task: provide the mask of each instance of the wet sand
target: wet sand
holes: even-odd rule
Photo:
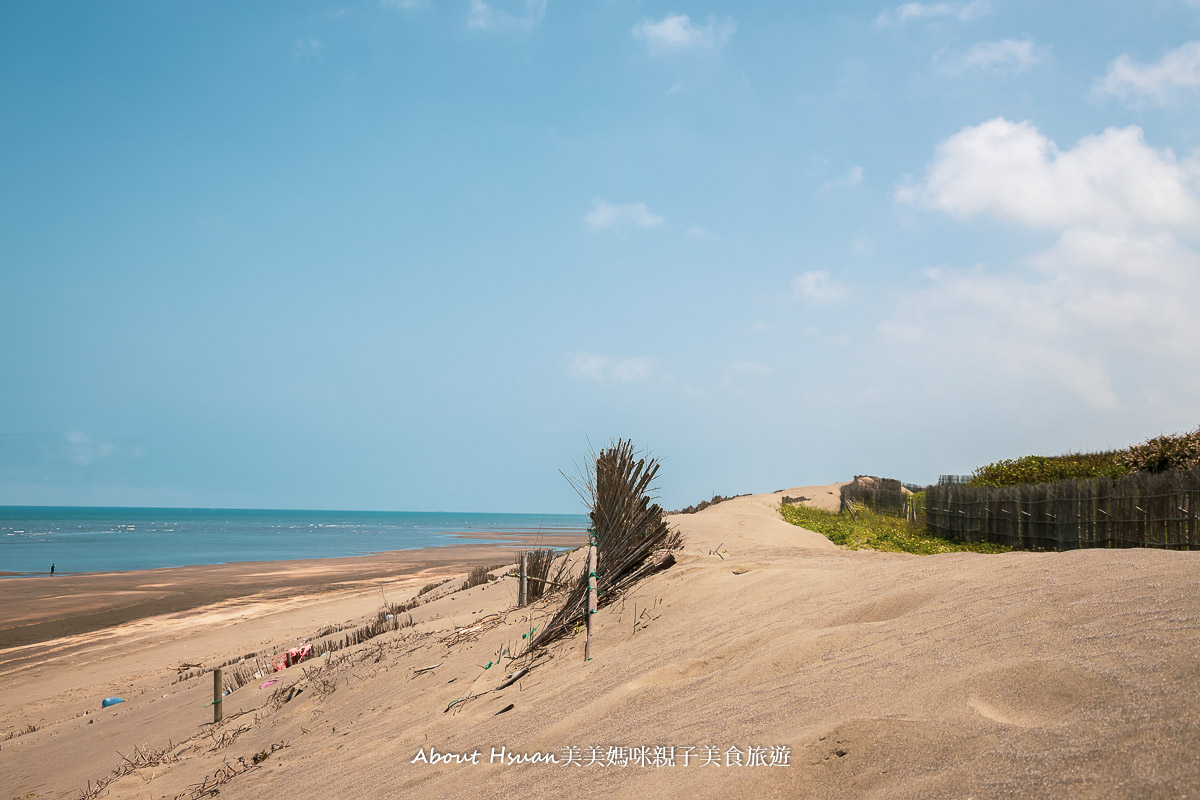
[[[424,577],[429,580],[468,569],[475,564],[504,562],[514,552],[529,547],[575,547],[586,543],[586,534],[520,532],[504,534],[463,532],[451,535],[472,542],[441,547],[393,551],[358,557],[262,562],[241,562],[125,572],[65,574],[10,578],[0,581],[0,665],[6,661],[3,650],[100,630],[164,614],[171,614],[241,598],[255,597],[262,600],[337,592],[404,577]],[[481,544],[479,540],[503,540],[503,544]]]

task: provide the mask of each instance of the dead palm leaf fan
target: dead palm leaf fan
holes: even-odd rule
[[[659,467],[657,459],[639,458],[630,440],[619,439],[595,457],[584,475],[571,482],[585,502],[589,503],[593,537],[597,547],[597,570],[598,606],[602,607],[612,602],[620,593],[646,574],[670,565],[674,560],[670,552],[680,546],[681,540],[677,531],[671,530],[663,518],[663,509],[650,498]],[[531,649],[542,647],[564,635],[585,619],[587,611],[588,576],[585,571],[574,582],[563,605],[531,645]]]

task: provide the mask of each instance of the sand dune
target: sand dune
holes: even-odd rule
[[[81,646],[73,655],[98,665],[110,683],[89,686],[67,678],[77,666],[52,659],[24,670],[0,692],[0,731],[41,718],[43,728],[0,744],[0,785],[11,796],[70,796],[120,761],[111,751],[186,742],[177,761],[126,776],[109,787],[109,797],[173,797],[232,763],[283,744],[257,767],[221,786],[221,797],[478,797],[481,793],[541,797],[595,794],[619,797],[1179,797],[1200,794],[1200,600],[1195,589],[1200,554],[1143,550],[917,556],[840,550],[820,535],[785,524],[776,513],[779,494],[732,499],[694,515],[671,518],[687,537],[676,566],[650,577],[598,614],[594,659],[584,664],[580,638],[562,641],[511,687],[491,692],[517,664],[488,664],[549,615],[545,607],[515,612],[513,580],[482,586],[418,607],[416,625],[335,655],[319,674],[312,663],[281,674],[304,691],[282,706],[267,701],[273,689],[243,688],[226,699],[228,719],[218,731],[207,725],[208,680],[169,684],[179,642],[120,656],[122,636],[151,636],[155,619],[140,633],[109,631],[105,656]],[[370,613],[379,602],[364,594],[326,599],[328,606],[270,610],[269,602],[216,639],[189,643],[190,653],[212,657],[304,635],[323,616]],[[440,753],[543,753],[600,764],[428,764],[429,747]],[[619,765],[622,747],[652,759],[656,748],[674,747],[675,766]],[[836,484],[785,491],[836,505]],[[127,703],[99,712],[97,698],[125,687]],[[745,765],[746,761],[778,761],[787,752],[787,765]],[[234,742],[218,748],[219,735],[238,732]]]

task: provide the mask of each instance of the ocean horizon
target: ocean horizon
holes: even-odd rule
[[[380,552],[462,544],[465,540],[452,534],[471,533],[482,543],[503,541],[504,535],[520,532],[553,534],[584,532],[590,523],[586,514],[251,509],[37,506],[0,506],[0,576],[13,577],[49,574],[52,564],[57,574],[111,572],[252,561],[270,561],[361,556]]]

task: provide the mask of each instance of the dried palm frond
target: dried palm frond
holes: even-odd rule
[[[583,500],[590,505],[591,537],[597,548],[597,572],[598,605],[602,607],[613,601],[619,593],[645,575],[674,562],[670,552],[681,545],[680,535],[664,522],[662,507],[650,501],[659,467],[656,459],[639,458],[630,440],[619,439],[598,454],[582,476],[571,482]],[[532,643],[531,649],[542,647],[563,636],[586,618],[587,608],[588,576],[585,571],[574,582],[563,605]]]

